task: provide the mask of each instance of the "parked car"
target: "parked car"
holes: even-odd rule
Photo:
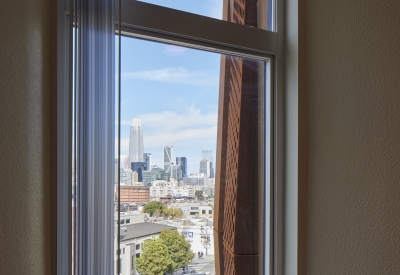
[[[186,270],[181,274],[194,274],[197,272],[194,270],[190,270],[192,271],[188,270]]]

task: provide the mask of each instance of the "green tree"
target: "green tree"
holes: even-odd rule
[[[166,246],[161,242],[157,239],[151,239],[149,240],[145,240],[144,243],[141,255],[141,257],[136,259],[136,268],[140,274],[145,275],[163,275],[170,269],[172,265],[172,261],[170,257],[168,257],[168,251]]]
[[[165,208],[164,210],[164,214],[165,216],[171,218],[169,219],[177,218],[181,218],[183,217],[183,213],[182,209],[173,207],[169,207],[171,208]]]
[[[163,275],[164,273],[171,274],[178,269],[187,265],[194,257],[194,253],[190,251],[190,244],[185,240],[184,236],[180,235],[177,231],[163,230],[158,238],[145,241],[141,256],[141,257],[137,259],[137,270],[143,275]]]
[[[158,216],[162,215],[165,208],[166,208],[165,204],[162,203],[157,201],[153,201],[145,205],[142,212],[147,213],[151,214],[149,215],[151,216],[155,215]]]
[[[203,201],[204,200],[203,191],[199,190],[197,190],[196,192],[195,190],[195,195],[198,200]]]
[[[184,236],[179,234],[177,231],[167,230],[163,230],[159,236],[159,240],[166,246],[168,251],[168,255],[172,261],[171,269],[167,271],[171,274],[175,271],[182,267],[182,268],[191,262],[195,255],[190,249],[191,246],[189,242],[186,241]]]

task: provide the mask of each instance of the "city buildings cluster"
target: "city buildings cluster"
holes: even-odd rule
[[[213,197],[214,193],[214,170],[212,150],[202,150],[202,158],[199,162],[199,168],[198,173],[188,173],[188,161],[187,157],[174,157],[174,147],[171,145],[164,145],[163,152],[163,168],[152,163],[152,154],[144,152],[143,132],[140,118],[133,118],[130,126],[129,149],[129,156],[122,155],[115,159],[115,184],[117,184],[119,174],[121,188],[120,192],[121,202],[130,203],[146,203],[150,200],[155,199],[162,201],[169,200],[176,198],[195,198],[195,192],[201,190],[205,196]]]

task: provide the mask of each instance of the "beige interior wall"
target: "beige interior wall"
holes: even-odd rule
[[[308,108],[309,120],[308,211],[307,236],[298,236],[307,238],[307,274],[397,274],[400,269],[399,252],[400,180],[400,46],[400,22],[399,18],[400,2],[395,0],[379,1],[307,0],[307,11],[300,11],[301,15],[307,15],[307,50],[299,52],[299,56],[307,56],[307,67],[300,67],[308,72]],[[0,220],[0,274],[54,274],[54,223],[53,214],[55,209],[54,194],[54,115],[54,75],[52,54],[55,49],[53,28],[55,8],[52,0],[16,0],[0,2],[1,29],[0,58],[0,122],[1,181]]]
[[[373,0],[356,1],[342,0],[307,0],[307,16],[309,123],[308,239],[307,274],[400,274],[400,72],[400,0],[377,1]]]
[[[54,239],[55,235],[53,214],[55,210],[54,151],[54,120],[55,85],[54,59],[52,57],[55,52],[54,27],[55,1],[45,0],[14,0],[0,2],[0,16],[1,20],[0,39],[0,152],[1,197],[0,202],[0,274],[54,274],[55,250]]]

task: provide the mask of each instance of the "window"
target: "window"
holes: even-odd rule
[[[276,33],[241,25],[254,25],[253,19],[240,16],[243,7],[238,6],[239,1],[231,1],[235,4],[228,8],[226,20],[240,24],[229,24],[225,22],[135,1],[122,1],[122,32],[125,37],[138,38],[165,43],[179,47],[185,47],[221,53],[221,65],[219,96],[219,131],[216,166],[216,174],[215,198],[224,198],[214,201],[219,204],[220,212],[214,214],[214,227],[219,233],[218,238],[224,238],[223,246],[214,248],[217,259],[232,249],[224,248],[224,244],[241,250],[224,256],[227,266],[221,266],[225,273],[238,272],[244,267],[235,266],[235,257],[249,255],[246,268],[248,273],[256,274],[265,272],[255,266],[254,255],[258,255],[264,259],[265,269],[270,269],[270,252],[273,248],[271,240],[272,233],[271,200],[270,196],[273,184],[271,170],[272,146],[273,116],[272,99],[275,91],[273,78],[277,45]],[[191,207],[190,215],[197,215],[198,207]],[[145,13],[161,15],[148,18],[140,15]],[[202,171],[206,174],[210,166],[205,162]],[[253,232],[245,226],[253,223]],[[250,7],[250,1],[241,1]],[[238,200],[238,194],[246,199]],[[235,209],[246,209],[242,213]],[[225,34],[235,32],[235,36]],[[239,238],[235,236],[245,236],[248,238]],[[220,214],[224,219],[217,219]],[[259,204],[267,207],[259,208]],[[202,214],[206,214],[206,210],[202,210]],[[170,18],[165,21],[161,18]]]
[[[212,210],[209,210],[209,214],[212,214]]]
[[[238,225],[229,233],[224,232],[223,228],[229,228],[228,224],[214,224],[218,237],[227,239],[224,245],[231,245],[239,239],[232,236],[243,234],[241,225],[246,224],[242,219],[252,219],[254,231],[251,240],[243,240],[234,247],[245,247],[245,253],[234,253],[224,258],[233,263],[236,255],[259,255],[264,261],[263,270],[253,267],[251,273],[265,273],[271,268],[269,264],[271,257],[270,253],[273,249],[272,212],[272,192],[273,188],[272,161],[275,153],[272,149],[274,144],[273,135],[275,117],[273,100],[277,89],[276,67],[279,61],[277,58],[278,38],[276,33],[255,28],[241,25],[252,25],[240,20],[240,7],[236,4],[230,6],[226,20],[240,24],[235,24],[152,5],[144,2],[122,0],[121,33],[126,37],[165,43],[178,47],[184,47],[221,54],[221,84],[219,92],[219,128],[217,157],[215,169],[218,177],[226,179],[227,185],[222,185],[222,181],[216,180],[215,198],[224,198],[219,202],[219,212],[214,213],[216,222],[219,215],[228,215],[221,222]],[[243,206],[249,208],[251,215],[243,216],[235,210]],[[216,257],[222,257],[225,247],[215,247]],[[78,123],[75,126],[80,127],[73,135],[78,136],[87,129]],[[252,177],[253,189],[245,188],[244,182],[249,181],[248,177]],[[84,169],[77,169],[77,182],[84,182],[81,174]],[[240,193],[246,194],[247,200],[239,201],[236,196]],[[220,268],[232,268],[238,272],[237,266],[229,264]],[[75,106],[74,113],[81,115],[81,106]],[[74,187],[81,194],[85,194],[78,183]],[[84,236],[74,236],[76,241],[85,240]],[[250,165],[245,164],[249,157],[253,158]],[[72,97],[79,103],[84,100]],[[79,149],[86,148],[77,142]],[[80,156],[79,152],[75,152],[74,158]],[[108,172],[116,166],[109,165]],[[80,123],[80,117],[73,117]],[[101,116],[104,121],[111,119]],[[79,202],[78,207],[86,206]],[[168,181],[168,175],[162,179]],[[121,207],[118,202],[115,208]],[[78,164],[86,162],[78,160]],[[199,210],[196,206],[191,210]],[[80,211],[88,210],[81,207]],[[108,201],[105,205],[112,205]],[[117,233],[122,234],[118,228]],[[272,20],[272,15],[267,20]],[[165,190],[160,190],[160,195]],[[201,210],[204,215],[206,210]],[[154,16],[142,16],[149,14]],[[119,127],[122,121],[118,121]],[[206,169],[212,169],[209,165]],[[79,255],[75,255],[79,261]]]
[[[202,214],[206,214],[206,210],[202,210]]]

